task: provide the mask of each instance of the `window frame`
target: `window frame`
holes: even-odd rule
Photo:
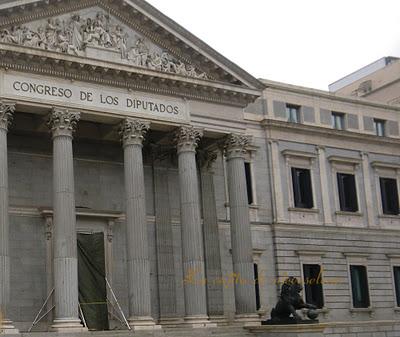
[[[347,128],[347,124],[346,113],[335,111],[331,111],[331,119],[332,123],[331,125],[334,130],[340,130],[338,131],[346,130]],[[339,117],[341,120],[341,128],[337,128],[336,125],[336,117]]]
[[[303,289],[305,284],[304,271],[304,265],[311,264],[315,264],[319,265],[323,273],[324,268],[323,259],[326,253],[321,251],[300,251],[294,251],[299,258],[300,272],[300,276],[303,287]],[[328,310],[326,306],[327,301],[326,300],[326,292],[324,291],[324,287],[322,284],[322,297],[324,305],[322,308],[316,309],[321,312],[327,313]],[[305,288],[301,294],[305,302],[306,300]],[[323,275],[323,280],[325,279]]]
[[[347,267],[348,284],[350,300],[349,302],[350,304],[349,310],[351,313],[362,312],[369,312],[372,316],[374,311],[372,298],[371,293],[371,283],[369,280],[368,269],[368,265],[369,253],[357,253],[343,252],[344,256],[346,257]],[[369,302],[369,306],[361,308],[354,307],[353,302],[353,293],[351,279],[350,265],[355,265],[364,266],[366,269],[367,282],[368,288]]]
[[[393,307],[396,312],[400,312],[400,303],[398,303],[397,298],[396,288],[394,270],[395,267],[400,268],[400,254],[386,254],[387,257],[390,261],[390,271],[392,282],[393,302]],[[400,286],[399,288],[399,293],[400,291]]]
[[[377,118],[373,118],[373,122],[374,130],[375,135],[379,137],[385,137],[386,135],[386,120],[381,119]],[[379,125],[382,125],[382,134],[380,134],[380,132],[377,126]]]
[[[358,190],[356,180],[356,176],[354,173],[342,172],[338,172],[340,171],[336,172],[337,188],[338,197],[339,201],[339,210],[342,212],[354,213],[358,213],[360,211],[360,207],[357,195],[358,194]],[[355,205],[354,209],[350,209],[350,207],[347,207],[346,202],[348,198],[346,198],[347,193],[345,184],[340,183],[340,177],[344,177],[345,176],[351,177],[354,181],[354,185],[355,195],[354,199]]]
[[[306,168],[294,166],[290,167],[291,176],[293,199],[293,207],[303,209],[313,209],[315,202],[313,192],[312,173],[310,168]],[[309,204],[300,200],[298,205],[296,205],[297,199],[302,199],[303,192],[305,191],[301,191],[301,180],[297,178],[293,175],[294,171],[299,171],[307,172],[307,179],[306,183],[309,184],[308,191],[312,193],[308,200]]]
[[[290,123],[301,124],[302,122],[301,105],[294,104],[290,103],[286,103],[285,105],[286,113],[286,121]],[[292,109],[296,111],[296,121],[292,120]]]
[[[331,165],[331,170],[332,180],[334,191],[333,195],[334,197],[335,209],[335,213],[341,215],[349,215],[360,216],[362,215],[361,211],[362,207],[360,196],[359,179],[361,179],[360,173],[361,159],[355,158],[336,156],[330,156],[328,159]],[[339,190],[337,175],[337,173],[353,174],[355,178],[356,198],[357,199],[358,211],[354,212],[342,211],[340,207]]]
[[[377,205],[378,217],[383,218],[400,218],[400,212],[396,215],[386,214],[383,212],[382,193],[380,183],[380,178],[384,178],[395,179],[397,183],[397,187],[399,204],[399,210],[400,208],[400,165],[389,163],[375,161],[370,164],[374,170],[373,172],[375,177],[375,185],[376,197]]]
[[[382,211],[382,215],[387,216],[396,216],[400,215],[399,193],[398,179],[393,177],[386,177],[378,176],[380,192]],[[385,206],[382,187],[382,181],[384,180],[390,180],[394,181],[394,185],[397,193],[396,197],[397,201],[397,213],[387,212],[385,212]],[[387,195],[385,195],[386,200],[387,199]]]

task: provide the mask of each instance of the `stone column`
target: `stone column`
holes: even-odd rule
[[[79,112],[75,112],[65,109],[54,108],[49,117],[48,125],[51,130],[53,137],[53,207],[54,215],[53,219],[54,223],[54,289],[55,317],[52,328],[57,331],[73,332],[85,330],[83,327],[79,318],[78,299],[78,270],[76,228],[75,201],[73,160],[72,135],[80,118]]]
[[[18,333],[9,319],[7,310],[10,302],[10,268],[9,245],[9,218],[8,185],[7,134],[9,125],[10,126],[15,108],[15,104],[12,104],[0,102],[0,333]]]
[[[206,286],[207,296],[207,302],[208,314],[212,322],[223,323],[227,320],[224,316],[223,286],[222,279],[222,272],[220,246],[220,241],[214,183],[214,174],[212,170],[212,165],[218,157],[216,152],[206,151],[200,157],[200,171],[201,189],[203,216],[204,253],[205,257],[205,270],[207,282]]]
[[[169,164],[158,159],[154,159],[153,166],[154,192],[156,234],[157,256],[157,265],[159,298],[160,310],[159,308],[160,319],[160,324],[167,326],[182,323],[182,319],[178,318],[177,310],[176,285],[176,277],[174,255],[174,246],[169,188],[169,183],[168,179],[169,173]]]
[[[175,139],[177,146],[179,173],[181,212],[182,250],[182,255],[184,279],[185,322],[195,327],[202,327],[207,326],[208,322],[205,280],[203,246],[203,239],[200,212],[199,192],[196,159],[196,149],[199,141],[202,136],[202,132],[193,128],[184,126],[176,132]]]
[[[138,330],[160,328],[155,324],[151,314],[150,275],[150,268],[147,233],[147,222],[145,192],[143,161],[142,149],[144,137],[150,127],[150,123],[143,121],[132,119],[127,119],[122,122],[120,133],[122,137],[124,152],[125,189],[126,197],[126,232],[128,275],[129,317],[128,319],[129,323],[134,330]]]
[[[233,263],[233,269],[235,276],[235,294],[236,316],[239,321],[253,321],[257,319],[255,294],[251,231],[249,215],[249,211],[244,164],[246,149],[249,144],[249,140],[247,136],[231,134],[227,139],[225,145],[225,149],[227,161],[227,167],[229,198],[231,230],[231,239]]]

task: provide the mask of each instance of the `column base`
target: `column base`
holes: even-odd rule
[[[207,315],[200,315],[198,316],[186,316],[184,319],[184,325],[189,326],[194,329],[199,328],[213,328],[217,327],[217,323],[210,322]]]
[[[184,323],[184,322],[183,318],[172,317],[168,318],[169,317],[164,317],[159,320],[159,324],[163,327],[173,328],[182,326]]]
[[[19,330],[15,328],[11,320],[5,319],[3,319],[0,323],[0,335],[3,334],[18,334],[19,332]]]
[[[51,331],[65,333],[88,332],[87,331],[89,330],[85,327],[84,327],[79,319],[55,319],[50,329]]]
[[[142,317],[132,317],[128,319],[129,326],[130,326],[133,331],[144,330],[159,330],[161,329],[161,325],[156,325],[152,317],[148,316],[144,316]]]
[[[261,325],[261,323],[260,318],[258,314],[254,313],[255,314],[236,314],[234,324],[245,326],[256,326]]]
[[[209,320],[211,323],[215,323],[219,326],[224,325],[228,325],[229,323],[228,318],[223,315],[211,315],[209,316]]]

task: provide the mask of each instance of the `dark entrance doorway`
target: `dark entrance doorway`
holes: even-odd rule
[[[105,263],[104,240],[104,233],[84,234],[78,233],[77,237],[78,251],[78,271],[79,293],[79,300],[87,325],[90,330],[109,330],[107,302],[107,293],[105,277]]]

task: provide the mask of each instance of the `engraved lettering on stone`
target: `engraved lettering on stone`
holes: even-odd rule
[[[121,59],[135,66],[163,72],[171,73],[180,75],[202,79],[208,79],[207,74],[199,71],[192,65],[183,63],[175,58],[165,51],[160,52],[156,51],[151,52],[148,45],[143,37],[131,36],[124,29],[121,25],[113,23],[109,15],[99,11],[96,15],[84,15],[84,17],[77,13],[71,15],[67,20],[58,18],[50,18],[43,24],[36,28],[25,26],[14,26],[0,30],[0,43],[15,44],[57,52],[84,56],[86,49],[92,47],[118,52],[120,55]]]

